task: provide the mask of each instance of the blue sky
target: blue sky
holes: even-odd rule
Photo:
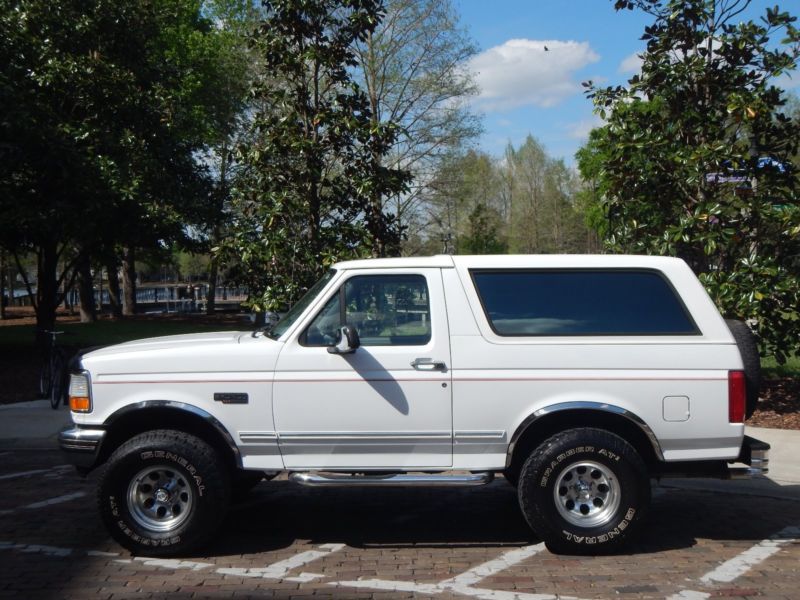
[[[481,149],[499,156],[508,142],[518,146],[529,133],[542,142],[551,156],[564,158],[568,164],[574,165],[574,153],[585,140],[589,130],[599,122],[583,92],[581,82],[589,79],[609,85],[622,84],[638,69],[635,55],[644,49],[644,42],[639,40],[645,26],[652,22],[652,17],[639,11],[614,11],[612,0],[570,0],[566,1],[520,0],[453,0],[462,22],[482,52],[469,64],[483,90],[475,105],[484,115],[485,132],[479,143]],[[753,7],[760,16],[769,3],[756,0]]]

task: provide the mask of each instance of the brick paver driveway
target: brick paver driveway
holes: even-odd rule
[[[529,534],[518,509],[514,490],[501,479],[479,489],[309,489],[281,480],[260,484],[246,500],[233,507],[218,540],[195,555],[169,560],[132,556],[109,539],[98,518],[94,497],[95,476],[82,481],[55,450],[7,450],[0,454],[0,598],[189,598],[321,596],[343,598],[469,598],[539,600],[570,597],[579,599],[749,597],[800,598],[800,491],[796,500],[684,490],[666,486],[655,488],[649,526],[643,539],[628,554],[610,557],[553,556]]]

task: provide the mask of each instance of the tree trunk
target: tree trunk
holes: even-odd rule
[[[93,283],[93,277],[91,271],[91,264],[88,254],[84,253],[77,264],[78,275],[77,279],[79,296],[80,310],[80,321],[83,323],[92,323],[97,321],[97,314],[94,297]]]
[[[106,267],[108,278],[108,290],[112,315],[113,318],[117,319],[122,317],[122,310],[119,278],[118,273],[118,265],[115,259],[109,258],[106,263]],[[101,299],[101,307],[102,305],[102,297]]]
[[[131,316],[135,315],[136,309],[136,282],[135,259],[135,251],[133,247],[127,247],[123,249],[122,275],[123,273],[123,303],[122,312],[123,316]]]
[[[5,292],[6,274],[7,264],[5,251],[0,250],[0,320],[6,320],[6,303]],[[9,299],[12,295],[11,289],[9,290]]]
[[[6,257],[8,258],[6,271],[7,277],[7,285],[9,300],[8,306],[16,306],[16,299],[14,294],[15,290],[15,268],[12,264],[11,258]]]
[[[215,300],[219,266],[218,256],[212,256],[209,267],[209,272],[208,287],[206,297],[206,315],[212,315],[215,313]]]
[[[58,290],[57,285],[58,256],[57,245],[56,241],[50,241],[39,248],[37,259],[37,271],[36,310],[37,342],[43,348],[47,344],[48,338],[44,331],[51,331],[55,328]]]

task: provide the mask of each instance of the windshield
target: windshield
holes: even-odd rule
[[[303,296],[300,300],[293,305],[290,309],[267,334],[271,338],[276,340],[285,333],[313,300],[317,295],[327,284],[336,273],[335,269],[330,269],[327,273],[313,285]]]

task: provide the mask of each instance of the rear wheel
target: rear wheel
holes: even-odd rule
[[[634,448],[619,436],[604,430],[589,428],[581,428],[564,431],[549,438],[532,453],[521,469],[518,490],[519,501],[527,522],[553,552],[573,554],[598,554],[613,551],[637,535],[650,502],[650,482],[644,463]]]
[[[164,556],[182,553],[206,541],[214,534],[221,523],[227,509],[230,497],[230,480],[228,472],[215,450],[202,440],[187,433],[171,430],[157,430],[138,435],[119,447],[113,454],[99,484],[98,499],[101,515],[112,537],[132,553],[153,556]]]

